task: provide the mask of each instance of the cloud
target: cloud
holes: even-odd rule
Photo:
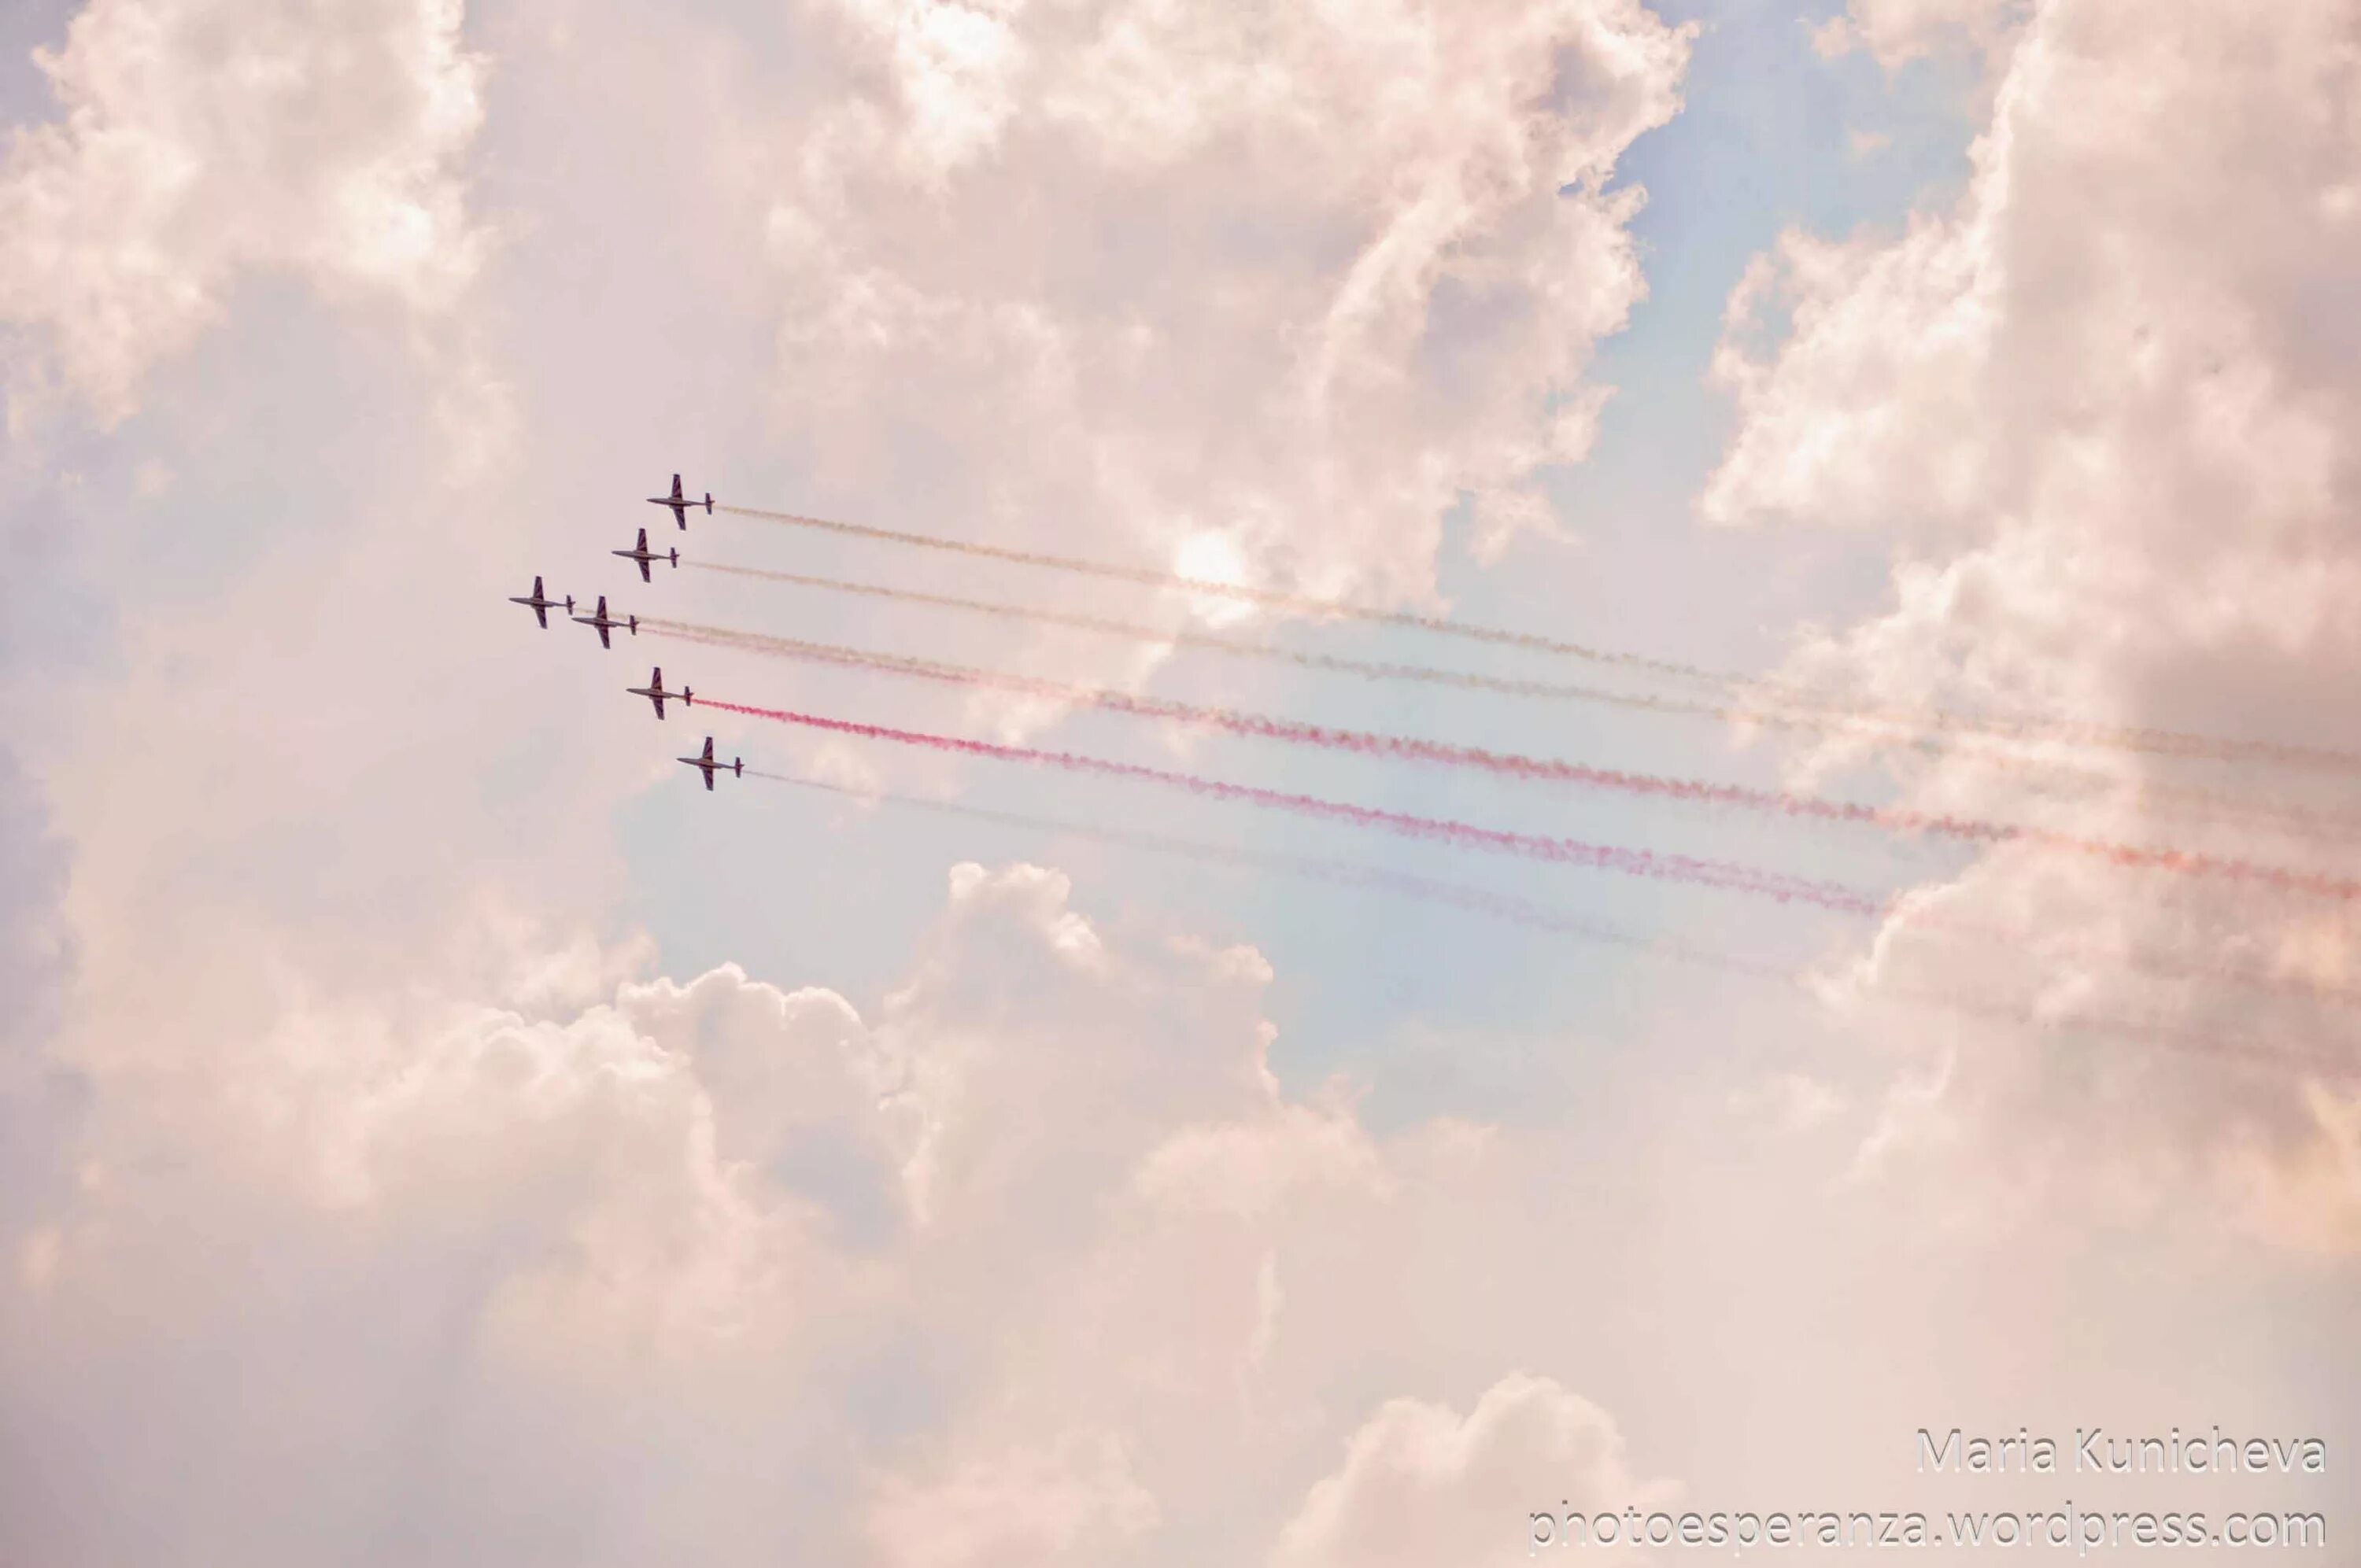
[[[1633,0],[1438,5],[1420,0],[1361,0],[1345,7],[1185,5],[1120,0],[1055,8],[845,0],[826,93],[781,129],[769,245],[784,291],[779,415],[818,506],[908,518],[950,511],[974,534],[1170,564],[1228,549],[1265,579],[1410,598],[1429,595],[1443,518],[1467,497],[1486,549],[1552,523],[1532,486],[1541,468],[1586,455],[1605,391],[1587,378],[1595,344],[1621,326],[1645,290],[1629,225],[1643,193],[1609,182],[1632,140],[1674,115],[1693,29],[1668,27]]]
[[[1351,1437],[1340,1468],[1316,1485],[1279,1538],[1271,1568],[1406,1568],[1446,1562],[1497,1568],[1530,1560],[1537,1530],[1532,1514],[1616,1513],[1633,1506],[1645,1509],[1673,1495],[1664,1483],[1638,1483],[1626,1466],[1621,1436],[1606,1412],[1548,1379],[1519,1375],[1504,1378],[1488,1389],[1464,1419],[1446,1407],[1410,1398],[1389,1401]]]
[[[334,247],[255,252],[207,229],[190,243],[228,321],[132,381],[143,416],[92,441],[87,486],[58,496],[120,643],[67,677],[28,659],[22,699],[58,715],[16,747],[48,795],[71,876],[36,894],[16,973],[60,1005],[45,1056],[80,1075],[58,1138],[5,1139],[12,1232],[0,1304],[0,1556],[61,1564],[121,1561],[869,1563],[1380,1562],[1408,1542],[1523,1547],[1530,1511],[1565,1499],[1619,1506],[1659,1471],[1760,1497],[1872,1471],[1894,1434],[1972,1382],[2101,1407],[2234,1307],[2293,1318],[2320,1301],[2182,1215],[2095,1254],[2073,1215],[1977,1252],[1894,1183],[1835,1180],[1876,1094],[1857,1063],[1774,1050],[1762,1014],[1694,997],[1631,1037],[1505,989],[1495,1025],[1447,1034],[1520,1093],[1515,1123],[1379,1118],[1326,1065],[1377,1048],[1233,927],[1174,917],[1171,887],[1103,866],[946,865],[905,843],[840,879],[813,821],[693,790],[654,721],[615,689],[644,671],[499,601],[593,552],[581,530],[644,492],[645,464],[739,470],[863,512],[933,510],[1007,536],[1414,597],[1429,583],[1437,499],[1587,436],[1590,342],[1634,297],[1624,198],[1601,192],[1638,126],[1670,112],[1686,40],[1632,8],[811,5],[741,17],[526,7],[495,22],[500,98],[467,202],[504,236],[475,282],[364,283]],[[2091,1102],[2137,1119],[2139,1157],[2218,1158],[2222,1184],[2325,1249],[2343,1244],[2304,1194],[2345,1179],[2353,1121],[2321,1100],[2341,1143],[2290,1138],[2306,1102],[2174,1092],[2161,1119],[2136,1055]],[[520,389],[521,440],[477,485],[446,449],[476,383],[379,343],[355,297],[415,302]],[[2323,1422],[2344,1418],[2301,1335],[2220,1343],[2190,1385]],[[2345,935],[2221,912],[2204,927],[2312,972],[2350,960]],[[1972,895],[2090,899],[2087,937],[2153,935],[2107,884],[2014,883]],[[1961,1113],[2054,1088],[1987,1053],[1954,1076]],[[2091,1321],[2139,1353],[2060,1364]],[[1798,1072],[1769,1102],[1733,1092],[1762,1060]],[[1939,555],[1904,591],[1963,602]],[[1542,523],[1516,477],[1485,520]],[[1919,537],[1977,543],[1972,519],[1939,518]],[[701,814],[655,812],[664,774]],[[1518,387],[1558,396],[1561,438]],[[1938,960],[1896,941],[1877,964]]]
[[[896,1568],[1019,1568],[1028,1564],[1096,1563],[1120,1554],[1159,1520],[1155,1500],[1131,1476],[1121,1442],[1105,1434],[1070,1436],[1047,1451],[1026,1451],[974,1461],[929,1486],[891,1480],[876,1500],[873,1529],[881,1563]]]
[[[0,1268],[20,1265],[35,1275],[49,1268],[55,1241],[40,1225],[56,1188],[82,1107],[87,1086],[50,1052],[75,955],[58,911],[71,863],[66,848],[49,830],[47,810],[10,750],[0,747]]]
[[[292,273],[335,300],[389,299],[428,313],[446,307],[476,270],[483,240],[467,218],[456,165],[482,119],[483,62],[462,49],[458,0],[375,0],[328,8],[280,0],[260,5],[220,0],[97,0],[76,16],[62,49],[36,56],[57,94],[60,120],[16,129],[0,176],[0,317],[20,346],[7,389],[13,411],[57,380],[110,422],[126,415],[150,367],[181,353],[225,312],[236,285],[252,274]]]
[[[1855,49],[1866,49],[1883,69],[1890,71],[1927,56],[1963,49],[1988,51],[1999,48],[2034,6],[2034,0],[1850,0],[1845,12],[1812,28],[1812,46],[1825,58],[1837,58]]]
[[[384,1537],[445,1561],[538,1560],[595,1535],[595,1562],[689,1551],[713,1561],[771,1561],[786,1519],[841,1560],[906,1565],[1108,1561],[1164,1527],[1166,1501],[1236,1494],[1252,1469],[1302,1453],[1326,1421],[1312,1387],[1333,1376],[1337,1280],[1290,1299],[1290,1262],[1341,1223],[1389,1232],[1400,1190],[1429,1188],[1454,1162],[1372,1137],[1339,1095],[1290,1096],[1268,1068],[1269,967],[1250,949],[1141,934],[1118,940],[1072,907],[1065,877],[1038,868],[961,866],[902,982],[867,1016],[833,991],[769,986],[732,967],[579,993],[636,956],[533,961],[563,946],[514,921],[475,928],[479,991],[290,997],[254,1036],[225,1014],[144,1044],[86,1052],[104,1115],[8,1283],[17,1300],[0,1354],[10,1404],[39,1431],[140,1431],[137,1442],[51,1452],[38,1501],[9,1486],[10,1545],[59,1563],[104,1558],[133,1540],[238,1541],[247,1562],[302,1561]],[[1588,1456],[1588,1407],[1555,1394],[1538,1412],[1505,1394],[1480,1406],[1469,1438],[1477,1456],[1532,1432]],[[1224,1525],[1230,1551],[1269,1538],[1269,1511]],[[740,1486],[737,1453],[761,1454],[778,1483]],[[175,1330],[159,1338],[148,1304],[167,1301]]]
[[[2104,723],[2361,745],[2345,692],[2361,665],[2360,386],[2348,313],[2325,307],[2361,282],[2361,141],[2343,106],[2361,69],[2361,24],[2348,6],[2264,10],[2212,0],[2167,7],[2101,0],[2045,0],[1998,55],[1992,122],[1975,144],[1971,183],[1951,209],[1916,214],[1897,235],[1784,236],[1734,291],[1714,374],[1736,397],[1740,425],[1700,503],[1716,522],[1848,527],[1892,541],[1898,558],[1887,612],[1806,640],[1789,672],[1886,706],[2064,713]],[[1947,912],[2031,932],[2028,952],[2009,961],[1895,928],[1880,947],[1870,979],[1971,983],[2055,1020],[2111,1006],[2212,1033],[2332,1051],[2350,1047],[2344,1018],[2202,977],[2241,968],[2343,983],[2361,939],[2348,910],[2010,855],[1991,858],[1944,895]],[[1917,1125],[2000,1137],[2018,1171],[2099,1170],[2103,1206],[2197,1184],[2244,1189],[2266,1168],[2301,1184],[2330,1230],[2352,1235],[2361,1191],[2331,1150],[2344,1098],[2289,1077],[2099,1050],[2064,1030],[1970,1030],[1943,1051],[1942,1091]],[[1971,809],[2045,817],[2121,841],[2170,841],[2285,862],[2342,864],[2345,850],[2169,815],[2150,788],[2190,784],[2316,805],[2330,797],[2303,779],[2103,759],[2119,785],[2072,807],[2027,795],[2006,776],[1952,768],[1910,776],[1908,786]],[[2130,959],[2142,950],[2189,954],[2195,981],[2163,985]],[[1855,20],[1901,22],[1903,10],[1861,6]]]

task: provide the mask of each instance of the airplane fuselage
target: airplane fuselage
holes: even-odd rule
[[[598,633],[603,647],[611,647],[610,635],[612,630],[624,629],[636,635],[636,615],[619,620],[605,615],[602,605],[600,613],[590,617],[572,617],[577,622],[593,627]]]
[[[730,772],[734,776],[742,776],[742,759],[734,759],[729,762],[720,762],[714,758],[712,739],[708,736],[701,756],[677,758],[676,760],[700,770],[705,788],[709,792],[714,788],[714,776],[717,772]]]
[[[675,475],[672,494],[667,497],[646,498],[650,503],[666,507],[672,510],[677,527],[686,530],[686,510],[701,505],[710,516],[715,504],[709,491],[701,499],[684,495],[678,476]]]
[[[570,595],[561,600],[544,597],[538,591],[533,596],[510,596],[508,602],[519,604],[533,609],[541,627],[545,630],[548,626],[547,612],[553,609],[564,609],[570,616],[574,602]]]
[[[610,553],[637,564],[644,582],[652,581],[650,571],[651,564],[656,561],[668,561],[676,570],[678,564],[678,550],[661,553],[641,549],[614,551]]]

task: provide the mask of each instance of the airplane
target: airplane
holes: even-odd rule
[[[580,623],[592,626],[598,630],[603,647],[611,647],[610,637],[611,629],[626,628],[636,636],[637,625],[636,614],[625,620],[617,620],[609,616],[605,595],[598,598],[596,612],[592,617],[573,616],[572,619]]]
[[[685,707],[693,705],[693,691],[686,685],[675,692],[668,692],[663,687],[660,665],[653,669],[650,686],[638,688],[626,688],[629,695],[637,695],[648,697],[653,705],[656,716],[661,719],[664,717],[664,705],[667,698],[676,698]]]
[[[637,544],[634,549],[613,551],[609,553],[636,562],[642,574],[643,583],[650,581],[650,565],[653,560],[668,558],[672,565],[676,569],[678,565],[678,554],[676,548],[664,554],[651,552],[648,547],[647,531],[643,528],[639,530]]]
[[[673,477],[671,495],[667,498],[646,498],[653,504],[664,505],[672,510],[678,526],[686,530],[686,510],[700,503],[693,498],[684,498],[680,476],[676,473]],[[701,502],[709,516],[713,510],[713,499],[708,491]]]
[[[575,602],[570,595],[561,601],[544,598],[542,576],[535,576],[531,597],[511,597],[509,602],[518,603],[533,609],[542,628],[547,629],[546,610],[562,605],[570,617]]]
[[[701,769],[703,774],[705,786],[708,792],[712,790],[715,772],[724,770],[730,771],[734,776],[742,776],[742,759],[735,759],[727,764],[716,762],[713,752],[713,739],[709,736],[706,739],[701,757],[683,757],[675,760]]]

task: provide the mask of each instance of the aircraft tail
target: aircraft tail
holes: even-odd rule
[[[712,495],[708,491],[704,498],[704,505],[708,514],[712,515],[714,504]]]
[[[629,628],[631,634],[636,636],[637,629],[637,618],[634,613],[628,618]]]
[[[694,699],[692,688],[684,686],[680,694],[680,699],[684,706],[693,706]]]
[[[733,776],[742,776],[742,759],[733,759]]]

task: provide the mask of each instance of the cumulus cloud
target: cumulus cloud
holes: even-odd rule
[[[259,59],[302,37],[354,100],[315,148],[303,115],[269,108],[294,194],[244,239],[158,200],[67,210],[186,216],[197,294],[124,295],[172,329],[114,357],[37,310],[23,320],[86,395],[150,374],[144,418],[105,438],[126,499],[103,602],[137,610],[108,670],[38,687],[71,709],[69,740],[33,746],[71,856],[71,977],[48,942],[59,857],[38,833],[5,837],[0,973],[62,1003],[50,1056],[81,1074],[84,1113],[5,1126],[10,1235],[0,1320],[0,1556],[35,1561],[1035,1563],[1459,1561],[1523,1545],[1536,1507],[1637,1502],[1710,1418],[1756,1423],[1720,1441],[1721,1478],[1820,1483],[1835,1461],[1794,1441],[1798,1409],[1875,1445],[1980,1365],[2059,1381],[2023,1343],[2018,1267],[1924,1268],[1924,1213],[1810,1165],[1860,1119],[1858,1078],[1822,1061],[1768,1105],[1554,1017],[1492,1060],[1547,1063],[1516,1127],[1367,1115],[1353,1082],[1291,1071],[1273,1018],[1305,1018],[1315,1060],[1361,1050],[1236,936],[1173,931],[1152,883],[1093,886],[1045,867],[956,865],[918,938],[847,973],[796,956],[795,901],[865,935],[878,917],[807,874],[810,823],[759,828],[753,791],[706,799],[658,854],[635,795],[676,766],[612,660],[498,603],[527,545],[574,550],[660,422],[743,465],[764,444],[738,407],[775,374],[786,473],[846,510],[961,511],[976,532],[1374,593],[1424,592],[1440,509],[1475,491],[1479,531],[1539,527],[1529,466],[1580,449],[1598,396],[1586,356],[1636,296],[1625,196],[1605,189],[1631,138],[1671,112],[1687,39],[1634,6],[943,6],[850,0],[763,14],[791,36],[791,70],[697,15],[504,12],[500,171],[544,203],[500,257],[511,338],[529,441],[486,487],[450,484],[431,416],[469,389],[345,353],[353,313],[308,295],[445,302],[465,274],[355,259],[365,228],[305,227],[383,131],[445,190],[467,139],[386,131],[443,119],[336,71],[434,60],[437,81],[484,80],[449,31],[379,11],[347,48],[324,18],[258,12]],[[2201,1146],[2294,1237],[2351,1167],[2354,1118],[2338,1100],[2258,1102],[2236,1137],[2196,1092],[2166,1122],[2125,1057],[2104,1103],[2147,1116],[2142,1157]],[[685,959],[627,929],[620,897],[705,900],[703,852],[761,867],[737,915],[766,959]],[[2131,1383],[2220,1306],[2111,1296]],[[2334,1403],[2261,1336],[2205,1362],[2225,1388]],[[73,117],[21,141],[12,168],[110,177]],[[2254,923],[2278,961],[2322,973],[2351,952],[2342,930]],[[251,277],[305,279],[222,334],[202,329]],[[181,341],[203,395],[166,402],[159,356]],[[1974,546],[1972,509],[1913,536]],[[1994,1106],[2043,1087],[1978,1067]],[[1935,555],[1909,591],[1961,601]],[[417,636],[408,612],[471,605]],[[1710,1040],[1747,1060],[1747,1018]]]
[[[1735,291],[1714,372],[1738,400],[1738,433],[1701,499],[1706,516],[1730,525],[1781,521],[1872,531],[1895,546],[1894,601],[1887,613],[1807,641],[1789,673],[1897,707],[1987,707],[2353,748],[2361,733],[2345,693],[2361,664],[2360,389],[2350,313],[2329,306],[2361,282],[2361,140],[2347,107],[2361,72],[2361,19],[2348,5],[2265,9],[2211,0],[2163,7],[2115,0],[2044,0],[2008,38],[1970,186],[1951,210],[1917,214],[1898,235],[1785,236]],[[2285,1009],[2217,982],[2167,986],[2117,960],[2142,948],[2189,953],[2202,974],[2234,967],[2343,983],[2361,937],[2346,910],[2009,855],[1985,863],[1946,895],[1945,908],[2021,926],[2054,961],[2037,972],[1889,932],[1874,972],[1956,981],[1963,971],[2048,1017],[2094,999],[2219,1032],[2343,1050],[2350,1036],[2334,1011]],[[2345,1139],[2338,1093],[2160,1058],[2133,1063],[2017,1030],[1960,1042],[1936,1116],[2118,1171],[2108,1192],[2152,1191],[2158,1178],[2280,1167],[2352,1236],[2361,1192],[2326,1151]],[[2285,800],[2328,798],[2303,779],[2116,761],[2120,789],[2075,809],[2073,824],[2120,840],[2170,840],[2281,861],[2342,862],[2343,849],[2162,817],[2147,786],[2201,785]],[[2000,777],[1942,771],[1914,782],[1934,797],[2020,813],[2045,809]],[[1913,24],[1982,16],[1987,7],[1907,11]],[[1856,21],[1900,27],[1905,8],[1861,5]]]
[[[525,953],[552,944],[513,925],[472,933],[521,953],[480,967],[481,996],[352,998],[285,1007],[257,1038],[209,1043],[199,1076],[120,1050],[93,1065],[108,1113],[10,1281],[18,1303],[0,1358],[11,1405],[44,1430],[141,1431],[138,1443],[52,1453],[37,1498],[21,1475],[5,1483],[10,1544],[56,1562],[101,1560],[134,1539],[237,1541],[247,1562],[299,1561],[375,1539],[398,1516],[407,1545],[445,1561],[630,1560],[689,1551],[713,1562],[772,1561],[785,1521],[842,1562],[958,1565],[1124,1560],[1187,1507],[1228,1557],[1268,1544],[1283,1517],[1220,1508],[1259,1467],[1321,1455],[1333,1430],[1315,1388],[1333,1378],[1354,1288],[1288,1297],[1289,1262],[1339,1223],[1404,1236],[1394,1197],[1454,1165],[1372,1136],[1340,1095],[1290,1096],[1268,1069],[1268,965],[1250,949],[1099,929],[1055,872],[961,865],[904,980],[867,1015],[831,990],[770,986],[728,965],[686,981],[631,980],[572,1002]],[[1344,1550],[1334,1492],[1385,1484],[1370,1467],[1432,1463],[1438,1531],[1503,1486],[1619,1477],[1611,1424],[1563,1389],[1512,1381],[1485,1399],[1466,1424],[1416,1405],[1385,1409],[1290,1537],[1293,1554]],[[159,1340],[138,1304],[168,1300],[177,1329]],[[585,985],[633,961],[559,964]],[[775,1467],[776,1486],[732,1483],[754,1462]],[[416,1462],[388,1463],[386,1442],[423,1442]],[[180,1358],[173,1344],[214,1345],[206,1370]]]
[[[1626,1466],[1621,1436],[1607,1412],[1548,1379],[1519,1375],[1504,1378],[1485,1392],[1464,1419],[1446,1407],[1414,1399],[1390,1400],[1353,1434],[1338,1471],[1318,1483],[1283,1531],[1271,1559],[1272,1568],[1411,1568],[1446,1562],[1495,1568],[1530,1560],[1536,1539],[1558,1545],[1556,1527],[1542,1538],[1532,1514],[1618,1513],[1629,1507],[1649,1508],[1673,1495],[1665,1483],[1639,1483]]]
[[[476,269],[482,241],[467,218],[456,163],[481,123],[483,63],[461,47],[459,0],[372,0],[339,6],[200,0],[99,0],[76,16],[62,49],[36,55],[59,102],[57,121],[16,128],[0,177],[0,315],[18,346],[9,387],[13,406],[53,377],[110,420],[127,413],[148,367],[182,351],[224,313],[231,291],[249,274],[291,273],[336,299],[388,297],[426,311],[446,306]]]
[[[1483,548],[1554,524],[1533,485],[1539,469],[1586,455],[1605,391],[1587,375],[1595,344],[1621,326],[1645,289],[1629,225],[1643,192],[1609,184],[1631,142],[1675,113],[1692,29],[1667,27],[1634,0],[1469,5],[1372,0],[1344,6],[1184,5],[1119,0],[1061,7],[970,6],[941,0],[842,0],[831,93],[786,129],[768,232],[785,296],[780,343],[782,425],[821,506],[911,517],[950,512],[967,532],[1186,565],[1224,548],[1263,579],[1411,598],[1428,595],[1444,515],[1469,499]]]

